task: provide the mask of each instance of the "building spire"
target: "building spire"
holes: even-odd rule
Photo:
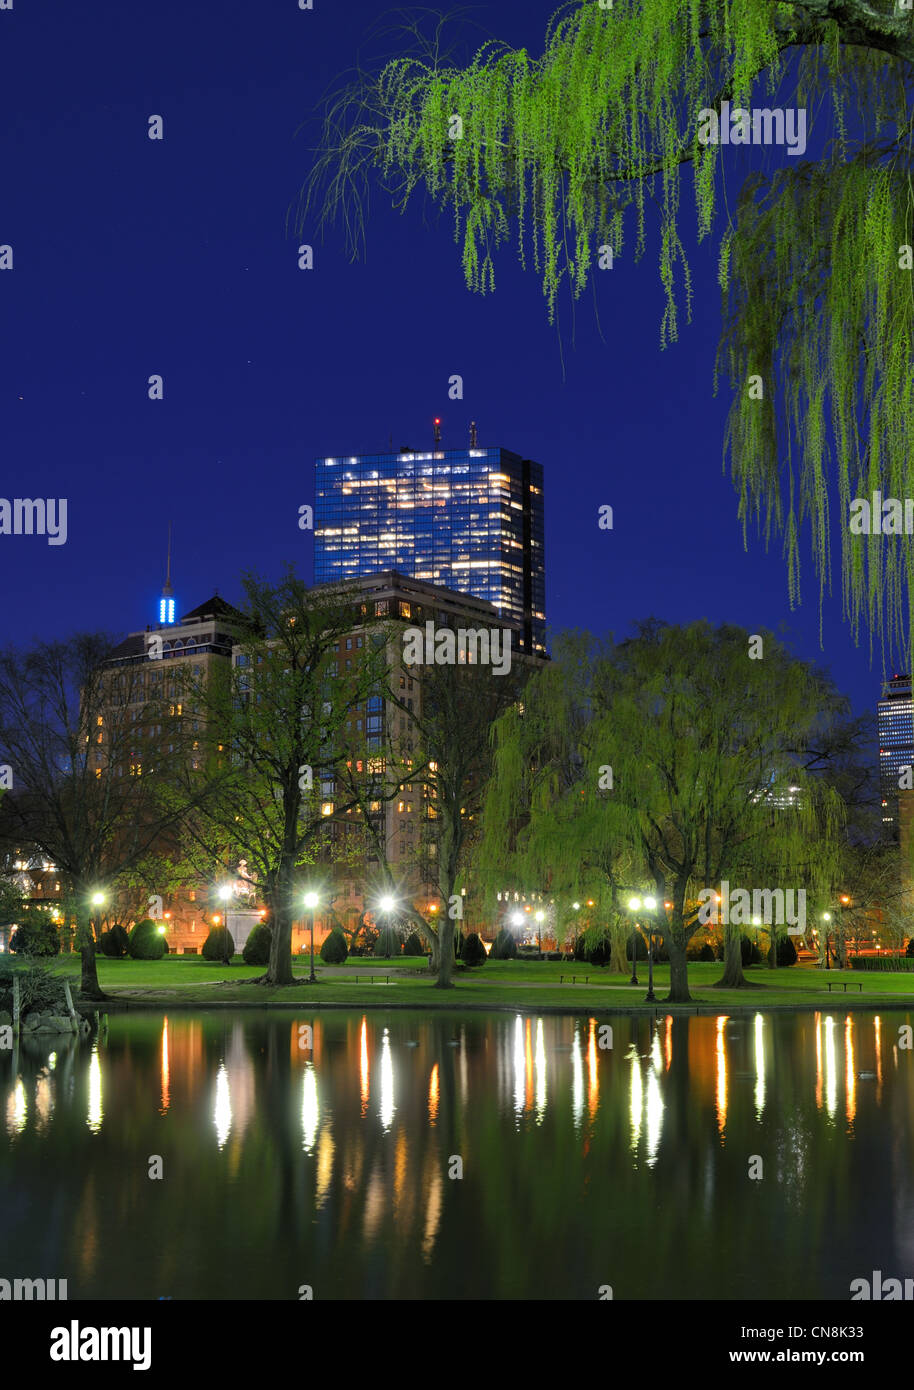
[[[174,591],[171,581],[172,522],[168,523],[168,538],[166,572],[166,576],[159,603],[159,624],[175,624],[175,606]]]

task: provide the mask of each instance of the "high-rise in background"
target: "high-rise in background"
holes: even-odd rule
[[[896,675],[884,684],[882,697],[877,707],[880,788],[882,808],[882,824],[886,839],[898,839],[899,782],[903,768],[914,766],[914,706],[912,702],[911,676],[907,675]]]
[[[521,650],[544,656],[546,649],[543,466],[500,447],[477,448],[474,428],[469,448],[416,451],[405,447],[395,452],[316,459],[314,581],[321,583],[391,571],[491,602],[501,616],[518,622]]]

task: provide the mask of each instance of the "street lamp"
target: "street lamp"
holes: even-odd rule
[[[318,894],[313,891],[307,891],[304,896],[304,905],[309,910],[310,918],[310,968],[309,983],[316,983],[316,978],[314,970],[314,911],[318,903]]]
[[[228,946],[227,907],[228,900],[233,896],[233,890],[230,885],[224,884],[218,888],[217,895],[226,907],[223,916],[223,920],[225,931],[223,939],[224,952],[223,953],[223,964],[229,965]]]
[[[822,919],[825,923],[826,959],[825,969],[830,970],[829,937],[829,929],[828,925],[831,920],[831,914],[825,911],[822,915]]]
[[[653,989],[653,938],[655,927],[654,919],[652,915],[649,920],[649,945],[648,949],[649,979],[648,992],[646,996],[646,1002],[655,1002],[655,997]],[[644,900],[644,906],[648,913],[653,914],[657,907],[657,900],[652,896],[646,896]]]
[[[542,954],[542,944],[541,929],[542,923],[545,917],[545,913],[541,910],[538,910],[535,914],[535,919],[537,923],[538,931],[537,930],[538,944],[539,953]]]
[[[636,986],[639,982],[637,976],[636,962],[637,954],[637,922],[633,922],[632,945],[632,975],[630,983]],[[629,910],[633,913],[637,913],[641,907],[641,898],[634,896],[629,899],[628,906]]]
[[[105,897],[104,893],[100,891],[95,891],[91,897],[91,902],[94,907],[99,908],[105,902]],[[97,912],[94,924],[93,923],[96,939],[100,939],[101,913]]]
[[[395,899],[389,895],[385,895],[380,900],[379,906],[381,911],[384,915],[385,923],[385,958],[390,959],[390,914],[393,910],[395,906]]]

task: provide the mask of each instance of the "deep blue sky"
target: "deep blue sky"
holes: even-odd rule
[[[314,125],[296,134],[335,75],[349,66],[387,6],[363,0],[317,0],[309,13],[290,0],[158,0],[155,5],[51,0],[38,7],[19,1],[0,15],[0,242],[13,244],[16,269],[0,274],[0,383],[3,495],[68,497],[69,540],[57,548],[36,537],[0,537],[4,641],[23,642],[80,628],[135,629],[152,620],[162,579],[168,519],[175,522],[174,576],[179,609],[187,611],[214,591],[237,599],[242,567],[273,575],[290,560],[311,580],[311,539],[297,529],[298,506],[313,499],[314,457],[395,447],[431,447],[431,417],[441,414],[445,446],[463,446],[472,417],[483,445],[499,444],[543,462],[546,494],[547,615],[551,625],[622,631],[639,616],[736,622],[751,630],[789,622],[800,655],[823,660],[860,709],[873,705],[880,675],[843,625],[838,598],[829,604],[820,653],[815,581],[807,563],[803,607],[791,615],[780,547],[743,546],[734,493],[720,461],[727,396],[712,397],[711,376],[719,325],[715,246],[707,242],[693,257],[695,312],[675,347],[658,348],[662,301],[654,240],[638,266],[629,250],[596,279],[602,338],[589,296],[562,317],[562,353],[533,272],[522,274],[512,245],[499,256],[496,294],[483,298],[466,291],[449,221],[429,225],[418,206],[403,218],[375,195],[369,220],[367,261],[350,264],[340,237],[315,244],[316,270],[302,273],[284,219],[308,171]],[[473,19],[508,42],[540,52],[552,2],[499,0],[474,7]],[[165,376],[165,401],[148,402],[146,380],[155,371]],[[165,141],[146,138],[151,113],[165,117]],[[463,374],[466,398],[448,402],[450,374]],[[597,530],[597,507],[614,507],[615,530]]]

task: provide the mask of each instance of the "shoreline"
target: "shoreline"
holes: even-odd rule
[[[840,1004],[830,996],[828,1002],[814,1005],[798,1003],[716,1005],[707,1001],[671,1004],[658,1000],[655,1004],[621,1005],[573,1005],[514,1003],[497,1003],[434,1001],[420,1005],[398,1001],[345,1002],[304,999],[300,1001],[246,1001],[164,1002],[148,1000],[75,1001],[76,1011],[84,1016],[140,1011],[157,1013],[240,1010],[283,1010],[299,1012],[305,1007],[311,1010],[357,1011],[454,1012],[487,1012],[584,1016],[593,1015],[699,1017],[745,1017],[760,1013],[800,1013],[897,1011],[914,1013],[914,998],[901,1002],[842,996]]]

